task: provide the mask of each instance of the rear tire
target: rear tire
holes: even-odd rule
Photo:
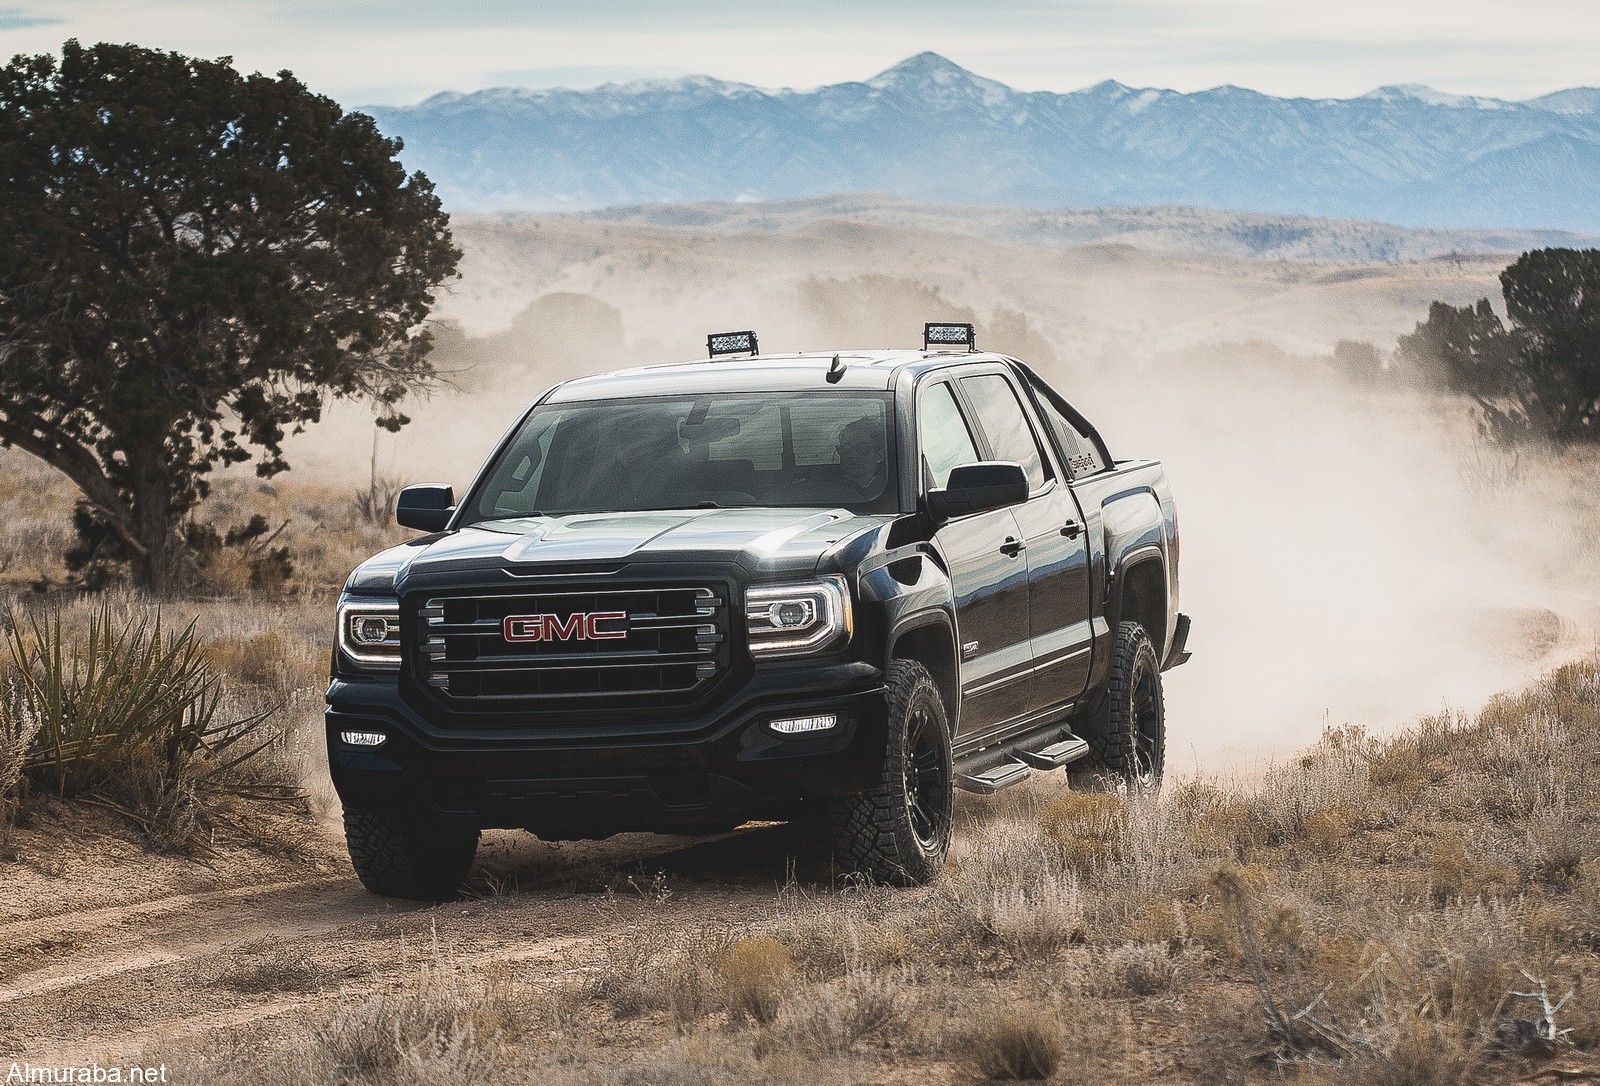
[[[1110,776],[1119,792],[1152,792],[1159,789],[1164,771],[1165,745],[1164,699],[1159,664],[1155,648],[1141,623],[1127,621],[1118,624],[1106,694],[1088,730],[1102,770]]]
[[[928,671],[918,662],[898,659],[890,664],[887,680],[887,746],[882,777],[877,786],[865,792],[836,799],[829,806],[838,863],[876,881],[898,885],[926,883],[941,874],[949,847],[953,825],[954,776],[949,723],[942,696]]]
[[[402,813],[345,806],[344,813],[345,836],[351,861],[362,884],[373,894],[422,901],[437,902],[455,899],[472,865],[479,838],[479,830],[425,824]]]

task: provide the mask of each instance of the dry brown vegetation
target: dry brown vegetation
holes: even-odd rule
[[[179,1068],[199,1081],[283,1082],[583,1082],[640,1083],[1007,1080],[1227,1082],[1462,1084],[1513,1081],[1553,1069],[1589,1068],[1599,1042],[1600,786],[1600,662],[1566,666],[1523,693],[1498,698],[1475,717],[1443,712],[1386,741],[1342,729],[1254,784],[1186,780],[1155,800],[1032,785],[965,812],[957,855],[943,880],[921,891],[791,880],[755,920],[678,924],[663,897],[618,934],[571,957],[562,970],[457,961],[438,943],[395,984],[364,998],[324,999],[316,1015],[247,1036],[216,1036],[184,1053]],[[262,948],[257,969],[230,981],[250,985],[284,967]],[[284,985],[308,982],[291,968]]]

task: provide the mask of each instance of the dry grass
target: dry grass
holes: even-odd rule
[[[268,939],[241,947],[235,957],[217,974],[216,983],[229,990],[245,994],[316,991],[324,987],[329,979],[321,966],[297,953],[277,939]]]
[[[1158,802],[1092,794],[1033,795],[972,827],[953,872],[934,888],[897,895],[867,888],[816,900],[797,893],[772,933],[793,943],[798,961],[816,978],[859,967],[906,970],[920,1001],[955,977],[1050,978],[1049,990],[1158,1004],[1241,973],[1256,992],[1261,1024],[1252,1044],[1282,1060],[1359,1082],[1483,1082],[1545,1052],[1575,1053],[1595,1013],[1576,1001],[1540,1027],[1524,972],[1544,980],[1552,993],[1592,991],[1600,979],[1593,907],[1600,894],[1597,831],[1600,826],[1600,670],[1593,661],[1564,668],[1522,694],[1497,699],[1475,717],[1441,714],[1388,741],[1341,729],[1255,786],[1181,784]]]
[[[1031,1081],[1047,1079],[1054,1073],[1065,1053],[1057,1024],[1046,1014],[1032,1010],[990,1011],[990,1017],[971,1037],[973,1065],[984,1077],[1006,1081]]]
[[[278,1085],[279,1055],[310,1084],[341,1082],[761,1083],[1013,1080],[1223,1082],[1469,1086],[1527,1078],[1549,1067],[1594,1067],[1600,1038],[1600,861],[1600,661],[1566,667],[1524,693],[1497,700],[1476,717],[1437,716],[1388,741],[1341,730],[1257,783],[1184,782],[1157,800],[1079,794],[1034,785],[965,823],[947,877],[924,889],[790,884],[761,921],[662,926],[658,905],[639,904],[639,922],[596,945],[562,983],[531,983],[518,968],[465,969],[437,950],[402,989],[342,1001],[316,1028],[286,1027],[243,1082]],[[219,983],[266,987],[316,986],[321,979],[278,970],[267,947]]]
[[[263,1086],[400,1083],[439,1086],[507,1081],[510,1049],[534,1023],[545,1022],[538,1005],[502,969],[478,969],[458,961],[436,940],[429,954],[406,971],[400,985],[360,997],[342,993],[316,1016],[307,1019],[279,1044],[263,1049],[258,1038],[244,1033],[222,1038],[169,1059],[176,1081],[259,1083]],[[220,982],[242,993],[319,988],[324,978],[293,968],[275,947],[248,948],[244,960],[218,978]]]
[[[777,1015],[794,974],[794,955],[785,945],[767,935],[739,939],[722,954],[717,969],[722,986],[723,999],[730,1013],[761,1023],[771,1022]]]

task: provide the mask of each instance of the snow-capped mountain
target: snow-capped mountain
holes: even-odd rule
[[[1131,88],[1111,80],[1068,94],[1018,91],[970,72],[936,54],[923,52],[864,82],[829,85],[812,91],[770,90],[700,76],[609,85],[585,91],[505,89],[436,95],[413,107],[369,109],[385,132],[405,140],[404,162],[432,177],[448,207],[460,210],[587,208],[640,203],[783,198],[828,193],[875,191],[912,199],[1033,206],[1182,205],[1377,219],[1419,225],[1600,230],[1600,88],[1576,88],[1521,102],[1446,94],[1422,86],[1390,86],[1353,99],[1285,99],[1227,85],[1196,93]]]

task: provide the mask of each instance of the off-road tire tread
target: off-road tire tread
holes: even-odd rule
[[[883,777],[879,784],[867,791],[836,799],[829,805],[836,860],[840,866],[877,882],[905,886],[929,882],[942,871],[949,844],[953,811],[948,809],[941,841],[931,853],[923,851],[911,826],[904,794],[905,729],[912,707],[920,696],[928,698],[947,737],[951,734],[944,702],[930,673],[917,661],[897,660],[890,665],[887,678],[887,730]],[[947,762],[947,776],[953,790],[953,767]]]
[[[398,812],[344,807],[344,826],[349,855],[360,881],[372,893],[382,896],[435,902],[455,899],[471,867],[479,839],[478,830],[423,825]]]
[[[1159,661],[1153,644],[1143,626],[1138,622],[1126,621],[1118,624],[1106,695],[1100,709],[1094,730],[1097,743],[1096,756],[1101,769],[1132,786],[1137,772],[1137,753],[1130,719],[1132,690],[1138,657],[1147,651],[1155,677],[1154,697],[1160,710],[1162,734],[1154,777],[1158,786],[1164,769],[1165,737],[1164,696],[1160,680]]]

